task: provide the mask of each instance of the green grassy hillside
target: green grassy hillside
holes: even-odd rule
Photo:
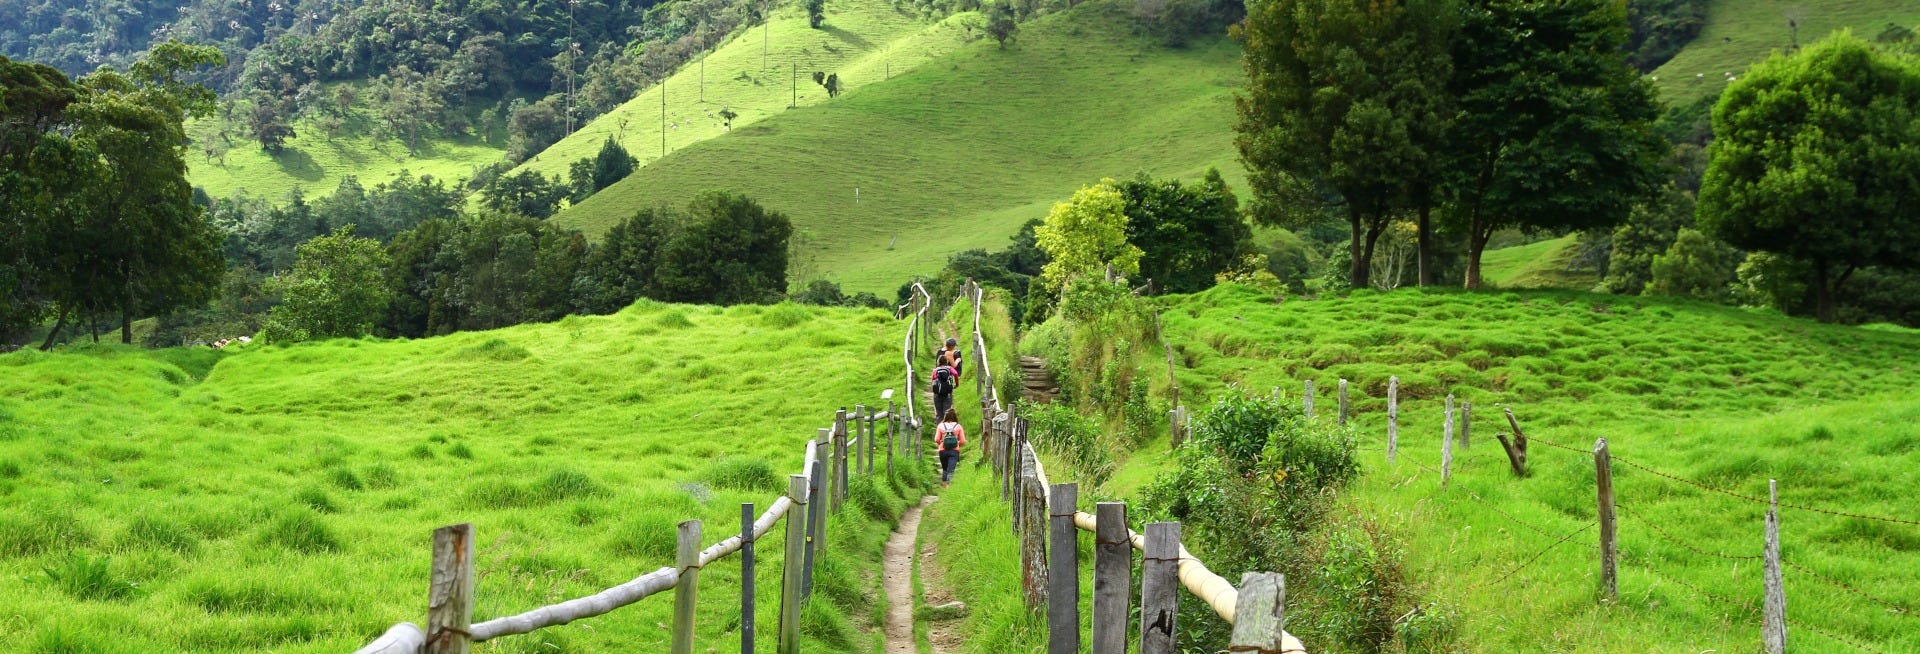
[[[732,123],[735,130],[786,112],[796,97],[801,108],[828,102],[826,90],[811,80],[812,72],[837,73],[844,92],[880,82],[954,50],[965,42],[967,14],[931,24],[879,0],[836,0],[827,4],[827,21],[823,29],[812,29],[797,7],[777,11],[769,27],[755,27],[739,33],[715,49],[702,64],[698,60],[688,63],[662,86],[651,86],[620,107],[597,118],[519,167],[564,178],[572,161],[594,155],[609,136],[614,137],[646,166],[662,156],[662,93],[666,93],[666,149],[668,153],[727,134],[720,113],[724,107],[739,115]]]
[[[1562,237],[1519,246],[1488,250],[1483,254],[1482,267],[1483,279],[1496,287],[1516,289],[1531,288],[1563,288],[1581,290],[1591,289],[1600,280],[1594,271],[1570,271],[1570,263],[1577,253],[1578,234],[1571,234]]]
[[[1317,382],[1320,416],[1331,416],[1338,379],[1349,379],[1367,472],[1352,500],[1406,539],[1406,556],[1440,610],[1455,611],[1468,651],[1751,651],[1759,648],[1759,563],[1699,556],[1674,541],[1708,552],[1745,556],[1760,553],[1762,506],[1615,463],[1616,499],[1622,510],[1620,598],[1596,604],[1594,536],[1591,530],[1552,550],[1553,542],[1595,519],[1592,445],[1605,436],[1615,457],[1749,496],[1766,497],[1768,479],[1779,479],[1782,502],[1916,521],[1908,483],[1920,461],[1920,436],[1910,427],[1920,413],[1911,382],[1920,366],[1920,335],[1817,324],[1770,314],[1688,302],[1560,292],[1477,293],[1411,290],[1279,303],[1245,288],[1225,287],[1167,301],[1163,318],[1178,355],[1183,398],[1216,395],[1232,384],[1263,390],[1280,387],[1297,400],[1303,378]],[[1920,527],[1782,508],[1785,559],[1908,610],[1920,605]],[[1786,576],[1796,643],[1810,651],[1845,651],[1815,628],[1894,652],[1920,648],[1910,614],[1893,612],[1791,567]],[[1471,448],[1456,450],[1454,488],[1441,490],[1438,477],[1444,398],[1450,393],[1475,406]],[[1493,434],[1509,431],[1499,409],[1512,408],[1529,436],[1570,446],[1571,452],[1534,443],[1530,478],[1513,479]],[[1105,491],[1120,495],[1165,464],[1163,440],[1136,455]],[[1399,463],[1384,463],[1386,387],[1395,374],[1400,379]]]
[[[767,507],[800,464],[804,441],[830,422],[832,408],[874,399],[897,380],[900,326],[883,312],[779,306],[723,309],[643,303],[618,314],[415,341],[334,341],[219,355],[207,350],[93,348],[0,357],[0,613],[20,617],[0,634],[0,652],[347,652],[399,621],[423,618],[431,529],[456,522],[475,522],[480,544],[476,619],[490,618],[589,593],[671,563],[676,521],[702,517],[711,543],[737,527],[740,501]],[[851,625],[879,623],[878,559],[887,527],[853,509],[836,517],[834,557],[827,559],[806,623],[813,651],[867,651],[878,647],[877,634]],[[660,596],[603,617],[503,641],[475,651],[534,652],[665,651],[672,600]],[[700,642],[719,650],[737,646],[737,557],[706,569],[699,613]],[[761,589],[778,588],[782,551],[778,529],[759,548]],[[762,592],[760,626],[777,625],[775,592]],[[904,505],[894,490],[871,495],[882,512]],[[91,562],[105,573],[79,574]]]
[[[1906,0],[1714,0],[1710,5],[1706,22],[1698,37],[1671,60],[1653,72],[1662,97],[1671,106],[1686,106],[1706,95],[1719,93],[1727,84],[1727,74],[1742,75],[1748,66],[1765,59],[1772,51],[1788,49],[1796,41],[1796,31],[1789,28],[1789,20],[1798,21],[1797,42],[1804,47],[1836,30],[1850,28],[1861,37],[1870,39],[1890,23],[1911,27],[1920,23],[1920,5]]]
[[[557,220],[597,235],[641,205],[677,204],[701,190],[731,187],[791,216],[806,238],[819,275],[839,281],[850,290],[891,291],[909,274],[935,272],[955,250],[1000,247],[1024,220],[1041,216],[1051,203],[1104,176],[1124,177],[1141,170],[1161,176],[1197,177],[1211,164],[1239,180],[1231,134],[1231,93],[1241,79],[1237,47],[1222,38],[1174,51],[1134,34],[1124,6],[1101,1],[1022,25],[1016,42],[1003,49],[984,40],[890,80],[859,88],[835,100],[790,111],[679,151],[560,215]]]
[[[265,151],[254,141],[237,137],[223,157],[210,162],[202,153],[188,153],[189,181],[217,199],[243,193],[278,203],[299,187],[309,198],[333,193],[344,176],[353,175],[366,187],[390,180],[403,170],[413,175],[430,175],[450,183],[472,176],[476,170],[500,159],[505,149],[472,136],[453,138],[422,138],[418,156],[409,156],[405,141],[376,138],[367,134],[342,135],[330,141],[320,129],[304,124],[296,126],[297,136],[287,142],[285,151],[276,156]]]

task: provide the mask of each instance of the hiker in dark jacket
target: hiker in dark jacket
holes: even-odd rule
[[[966,443],[964,428],[960,425],[957,411],[950,408],[943,413],[943,418],[936,428],[935,439],[941,465],[943,487],[947,486],[951,480],[961,454],[961,449]]]
[[[947,356],[944,352],[937,356],[938,361],[929,381],[933,397],[936,416],[945,416],[951,411],[953,403],[953,394],[958,385],[959,377],[959,370],[949,361]]]

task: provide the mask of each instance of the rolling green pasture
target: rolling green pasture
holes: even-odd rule
[[[343,135],[329,141],[321,129],[306,121],[295,125],[297,136],[287,142],[285,151],[278,155],[268,154],[257,142],[235,135],[231,149],[220,160],[210,161],[197,150],[186,155],[189,182],[206,190],[215,199],[243,194],[280,203],[297,187],[310,198],[332,194],[344,176],[357,176],[363,187],[389,181],[404,171],[414,176],[428,175],[451,184],[474,175],[475,171],[500,159],[505,148],[485,143],[475,135],[450,138],[422,138],[418,155],[409,156],[404,140],[376,138],[366,134]],[[201,126],[189,129],[199,138],[219,138]],[[358,111],[365,113],[372,110],[362,107]]]
[[[819,274],[855,291],[889,292],[911,274],[935,272],[952,252],[973,248],[999,249],[1024,221],[1037,217],[1081,185],[1143,171],[1160,176],[1196,177],[1216,165],[1236,184],[1242,178],[1231,139],[1232,91],[1242,80],[1237,46],[1224,39],[1198,41],[1185,49],[1169,49],[1134,33],[1124,6],[1110,1],[1086,3],[1070,11],[1022,24],[1016,41],[1003,49],[990,41],[978,41],[881,82],[861,86],[833,100],[803,106],[674,152],[555,218],[562,223],[598,235],[642,205],[679,204],[702,190],[729,187],[793,218]]]
[[[0,652],[345,652],[362,645],[394,622],[423,620],[432,528],[473,521],[479,538],[477,621],[596,591],[672,563],[676,522],[694,516],[706,521],[709,544],[738,529],[739,502],[770,504],[802,461],[804,442],[840,407],[871,400],[898,382],[900,325],[884,312],[780,306],[719,308],[642,303],[616,314],[413,341],[336,341],[218,353],[206,350],[97,347],[0,355],[0,616]],[[893,513],[919,492],[885,482],[854,485],[855,500],[833,523],[832,544],[804,624],[813,651],[879,651],[878,560]],[[608,615],[480,646],[480,652],[664,651],[672,601],[658,596]],[[737,648],[738,557],[706,569],[698,619],[701,647]],[[761,645],[772,651],[782,552],[778,528],[759,548]]]
[[[1615,462],[1622,559],[1619,598],[1596,604],[1596,533],[1588,531],[1526,564],[1553,542],[1595,519],[1592,448],[1596,438],[1608,438],[1613,457],[1749,496],[1766,497],[1768,479],[1779,479],[1781,502],[1915,521],[1912,476],[1920,461],[1919,334],[1816,324],[1772,314],[1683,301],[1559,292],[1476,293],[1414,290],[1278,302],[1242,287],[1226,286],[1166,301],[1163,319],[1177,353],[1183,397],[1218,395],[1230,384],[1299,396],[1301,379],[1316,380],[1319,415],[1331,420],[1337,379],[1348,379],[1368,473],[1352,493],[1352,502],[1405,538],[1407,560],[1440,610],[1455,612],[1468,651],[1751,651],[1759,649],[1760,562],[1694,555],[1674,540],[1710,553],[1746,556],[1761,551],[1763,506],[1665,479]],[[1920,604],[1920,527],[1782,508],[1783,558],[1911,611]],[[1815,629],[1891,651],[1920,649],[1914,614],[1893,612],[1790,567],[1786,575],[1794,642],[1808,651],[1847,651]],[[1475,405],[1471,449],[1456,450],[1454,487],[1442,491],[1438,477],[1444,398],[1449,392]],[[1512,407],[1528,435],[1569,446],[1571,452],[1534,443],[1530,478],[1513,479],[1493,434],[1509,431],[1498,411]],[[1393,374],[1400,378],[1399,463],[1384,462],[1386,387]],[[1164,462],[1162,441],[1134,457],[1110,486],[1135,485]]]
[[[1870,40],[1890,22],[1910,27],[1920,24],[1920,5],[1906,0],[1714,0],[1709,6],[1706,24],[1693,42],[1653,73],[1662,98],[1671,106],[1684,106],[1725,89],[1727,74],[1742,75],[1748,67],[1767,58],[1774,51],[1788,49],[1796,40],[1795,32],[1789,29],[1789,18],[1798,21],[1797,42],[1804,47],[1839,29],[1852,29],[1856,35]]]
[[[1517,289],[1544,288],[1591,289],[1600,280],[1594,271],[1569,271],[1569,263],[1577,253],[1577,233],[1561,237],[1518,246],[1489,250],[1483,253],[1482,268],[1483,279],[1498,288]]]

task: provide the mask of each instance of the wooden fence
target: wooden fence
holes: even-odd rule
[[[675,565],[662,567],[597,593],[474,624],[471,620],[476,587],[474,526],[468,523],[442,527],[433,532],[432,567],[425,629],[407,621],[395,625],[355,654],[465,654],[472,643],[534,631],[608,613],[670,589],[675,590],[671,653],[689,654],[693,651],[694,613],[700,570],[738,552],[741,556],[741,652],[753,653],[755,632],[754,544],[785,518],[785,554],[779,598],[778,653],[799,652],[800,607],[811,595],[815,571],[829,550],[829,516],[841,510],[847,501],[850,475],[893,474],[896,456],[924,466],[918,420],[914,413],[914,357],[931,299],[916,283],[921,305],[909,324],[902,346],[906,364],[904,412],[889,390],[882,395],[890,404],[885,412],[862,406],[837,411],[831,428],[823,428],[805,443],[801,473],[789,475],[788,491],[755,518],[753,503],[742,504],[741,531],[701,550],[702,522],[694,519],[679,523]],[[876,461],[884,448],[884,469]]]
[[[1081,621],[1077,532],[1090,532],[1095,542],[1094,583],[1089,650],[1094,654],[1125,654],[1133,593],[1132,552],[1143,553],[1140,584],[1140,654],[1170,654],[1176,650],[1179,591],[1182,587],[1234,627],[1229,651],[1274,654],[1307,652],[1299,640],[1284,630],[1285,576],[1273,573],[1247,573],[1238,587],[1211,571],[1182,545],[1178,522],[1150,523],[1142,534],[1127,527],[1125,503],[1101,502],[1092,514],[1077,510],[1077,484],[1052,484],[1028,438],[1028,421],[1017,417],[1016,408],[1001,401],[994,383],[986,343],[980,327],[983,290],[970,280],[962,290],[973,305],[973,345],[981,397],[985,457],[1001,484],[1002,498],[1009,503],[1011,528],[1019,538],[1023,596],[1029,608],[1047,615],[1049,654],[1073,654],[1080,651]]]

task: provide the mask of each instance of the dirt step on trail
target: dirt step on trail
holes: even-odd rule
[[[1020,361],[1024,389],[1023,396],[1029,401],[1045,404],[1052,403],[1060,394],[1059,385],[1047,368],[1047,361],[1041,357],[1021,356]]]
[[[915,554],[919,523],[924,509],[938,498],[934,496],[924,496],[919,504],[906,510],[901,516],[898,526],[884,546],[884,574],[883,585],[888,603],[884,629],[886,654],[917,654],[914,629],[914,611],[916,604],[913,587],[913,558]]]

